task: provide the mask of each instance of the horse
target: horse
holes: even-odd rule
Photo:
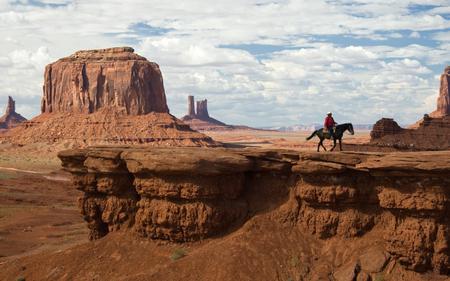
[[[336,146],[337,140],[339,140],[340,150],[341,152],[342,150],[342,140],[344,132],[347,130],[349,131],[351,135],[354,135],[354,131],[353,126],[351,123],[346,123],[338,125],[337,125],[335,129],[333,138],[334,144],[330,151],[334,150]],[[314,137],[314,136],[318,136],[320,140],[318,144],[317,151],[318,153],[321,145],[326,152],[327,150],[323,144],[324,139],[331,139],[331,137],[328,132],[324,129],[322,128],[313,132],[310,136],[306,138],[307,141]]]

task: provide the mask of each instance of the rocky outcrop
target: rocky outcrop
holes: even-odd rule
[[[447,116],[439,118],[433,118],[428,115],[424,115],[424,118],[417,123],[415,128],[399,128],[395,121],[384,118],[376,123],[371,133],[371,144],[384,147],[391,147],[403,150],[445,150],[450,149],[450,116]]]
[[[134,53],[133,49],[128,47],[95,50],[79,51],[70,56],[48,65],[45,69],[44,84],[43,89],[44,93],[41,104],[41,113],[92,113],[106,107],[116,107],[131,115],[141,115],[153,112],[165,113],[169,112],[166,102],[162,76],[158,65]]]
[[[450,171],[450,152],[380,153],[339,153],[327,154],[285,151],[184,148],[157,148],[151,149],[94,147],[88,149],[63,151],[59,155],[65,169],[73,174],[73,183],[85,194],[80,200],[81,211],[90,228],[92,240],[119,229],[135,232],[144,237],[182,242],[197,240],[232,231],[252,216],[276,208],[272,218],[290,227],[298,228],[321,239],[338,238],[355,243],[361,238],[379,233],[383,242],[375,252],[370,252],[335,272],[335,278],[352,275],[351,281],[383,270],[390,259],[394,259],[410,269],[421,272],[431,270],[445,274],[450,273],[450,223],[449,218],[450,194],[448,188],[450,181],[447,175]]]
[[[450,116],[450,90],[449,86],[450,78],[450,66],[447,66],[444,71],[440,78],[440,86],[439,95],[437,101],[437,107],[436,111],[433,112],[429,115],[432,117],[441,117]]]
[[[27,120],[27,119],[22,116],[15,111],[15,101],[11,98],[13,97],[9,96],[6,108],[5,113],[4,115],[0,117],[0,129],[8,129],[13,128],[17,126],[23,122]]]
[[[371,133],[370,132],[371,139],[378,139],[384,137],[382,136],[398,134],[402,132],[404,130],[391,118],[383,118],[379,120],[378,120],[373,127]]]

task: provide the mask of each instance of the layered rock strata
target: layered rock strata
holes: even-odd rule
[[[386,261],[390,256],[408,268],[417,271],[433,270],[445,274],[450,274],[449,193],[450,152],[394,153],[390,154],[348,153],[322,154],[281,151],[184,148],[157,148],[151,149],[94,147],[89,149],[64,151],[59,154],[64,169],[72,173],[74,184],[85,193],[80,200],[81,211],[89,225],[92,240],[119,229],[136,232],[145,237],[183,242],[201,239],[233,231],[246,220],[257,213],[277,209],[274,218],[287,225],[300,228],[322,239],[337,237],[353,241],[376,230],[382,230]]]
[[[15,102],[11,96],[10,97],[9,95],[7,104],[4,115],[0,117],[0,129],[8,129],[16,127],[22,123],[23,122],[28,120],[22,116],[15,111]]]

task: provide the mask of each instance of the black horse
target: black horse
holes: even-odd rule
[[[347,130],[349,131],[352,136],[354,134],[353,125],[350,123],[346,123],[338,125],[337,124],[334,134],[333,138],[334,144],[331,150],[332,152],[336,146],[336,140],[339,140],[340,149],[342,152],[342,143],[343,133]],[[325,151],[327,150],[323,144],[324,139],[331,139],[331,137],[326,129],[321,128],[313,132],[306,140],[310,140],[312,138],[317,135],[319,137],[320,141],[318,144],[317,150],[319,153],[320,146],[322,146]]]

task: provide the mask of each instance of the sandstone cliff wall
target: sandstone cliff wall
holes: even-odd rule
[[[350,241],[369,234],[374,228],[382,229],[385,250],[406,267],[416,271],[433,270],[447,275],[450,271],[449,225],[450,173],[450,152],[406,153],[379,154],[347,153],[323,154],[282,151],[218,149],[172,148],[143,149],[98,147],[89,149],[64,151],[59,154],[64,168],[72,173],[75,186],[85,193],[80,200],[81,211],[89,226],[91,239],[99,238],[119,229],[135,232],[144,237],[182,242],[201,239],[230,232],[256,213],[276,209],[275,219],[289,226],[299,228],[323,239],[338,237]]]
[[[169,112],[166,102],[162,76],[158,65],[134,53],[134,49],[127,47],[85,51],[79,51],[70,56],[48,65],[45,69],[44,84],[43,89],[44,93],[41,103],[41,113],[92,113],[106,107],[113,107],[125,109],[126,113],[132,115],[140,115],[152,112]]]

